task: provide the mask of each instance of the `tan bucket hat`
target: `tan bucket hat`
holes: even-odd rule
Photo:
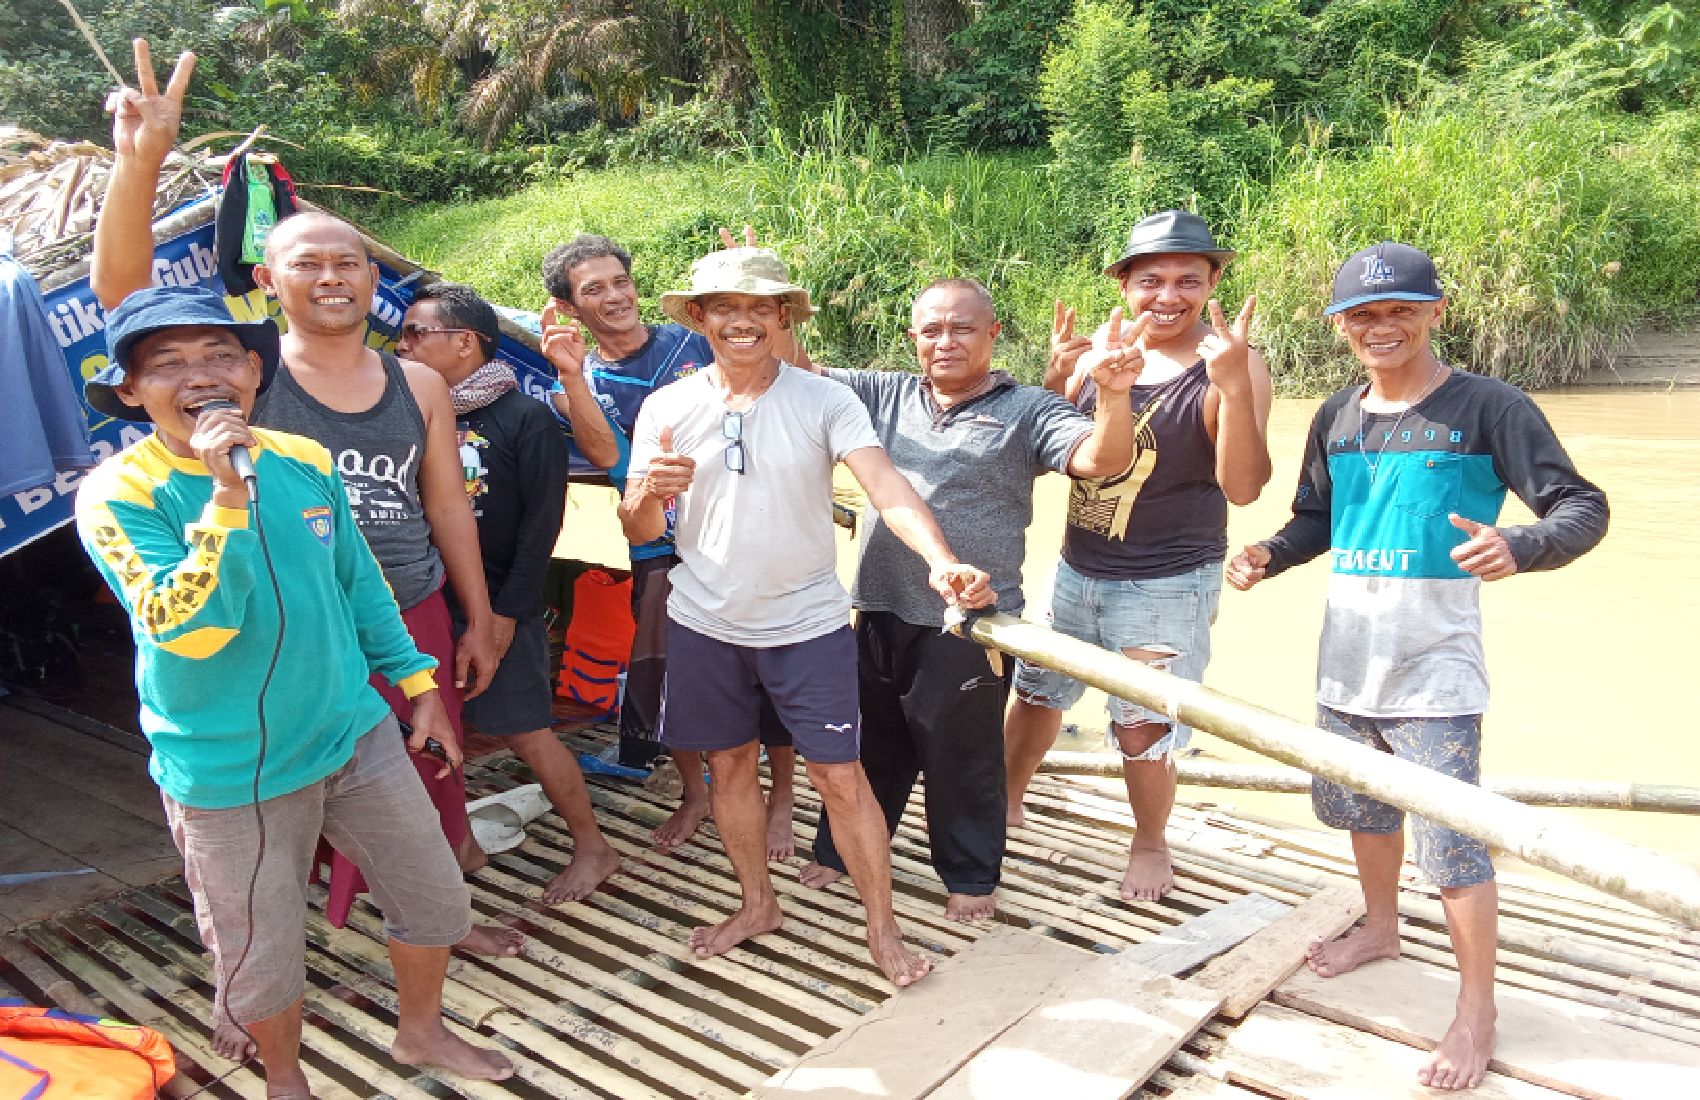
[[[690,272],[690,290],[665,292],[660,299],[660,308],[667,317],[695,331],[701,331],[686,309],[687,303],[715,293],[738,293],[781,298],[790,306],[790,317],[793,323],[805,322],[816,313],[807,290],[790,282],[789,269],[773,250],[764,248],[740,247],[709,253],[693,263]]]

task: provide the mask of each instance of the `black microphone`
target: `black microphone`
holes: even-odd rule
[[[257,479],[251,455],[246,445],[237,444],[230,447],[229,458],[233,468],[246,485],[248,494],[251,501],[257,500]],[[200,406],[199,414],[215,410],[240,410],[238,405],[226,399],[215,399]]]

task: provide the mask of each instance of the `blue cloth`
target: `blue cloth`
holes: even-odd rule
[[[705,368],[713,362],[713,352],[704,336],[675,323],[649,327],[649,338],[639,351],[623,359],[605,360],[594,349],[586,354],[585,371],[592,392],[618,430],[619,460],[607,473],[617,489],[623,494],[631,450],[630,444],[640,407],[653,391]],[[669,508],[665,536],[630,549],[631,561],[641,561],[673,553],[673,513]]]
[[[45,301],[33,277],[9,255],[0,254],[0,495],[21,492],[52,481],[60,471],[93,467],[86,414],[75,390],[65,356],[49,325]]]

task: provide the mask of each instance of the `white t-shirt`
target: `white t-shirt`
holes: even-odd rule
[[[881,447],[864,406],[846,386],[784,364],[772,386],[741,415],[745,473],[733,472],[727,464],[726,408],[706,370],[655,391],[643,404],[636,424],[629,477],[641,478],[658,452],[661,427],[671,427],[673,450],[696,461],[692,486],[676,500],[675,540],[680,562],[671,572],[670,616],[681,625],[718,640],[742,646],[770,647],[812,640],[848,624],[851,601],[836,575],[836,551],[830,505],[833,467],[853,450]]]

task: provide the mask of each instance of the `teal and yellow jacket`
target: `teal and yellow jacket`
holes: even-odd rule
[[[389,709],[367,680],[376,671],[411,696],[434,687],[435,660],[418,652],[404,627],[395,601],[349,510],[340,478],[323,446],[302,437],[254,428],[259,446],[253,454],[260,491],[257,526],[248,510],[212,506],[213,481],[202,463],[174,455],[153,436],[110,458],[82,481],[75,512],[83,545],[129,614],[136,650],[142,729],[153,745],[150,773],[165,793],[186,806],[216,810],[250,802],[259,749],[259,704],[275,649],[276,666],[264,691],[267,742],[259,796],[267,800],[317,782],[350,760],[356,739],[383,719]]]

